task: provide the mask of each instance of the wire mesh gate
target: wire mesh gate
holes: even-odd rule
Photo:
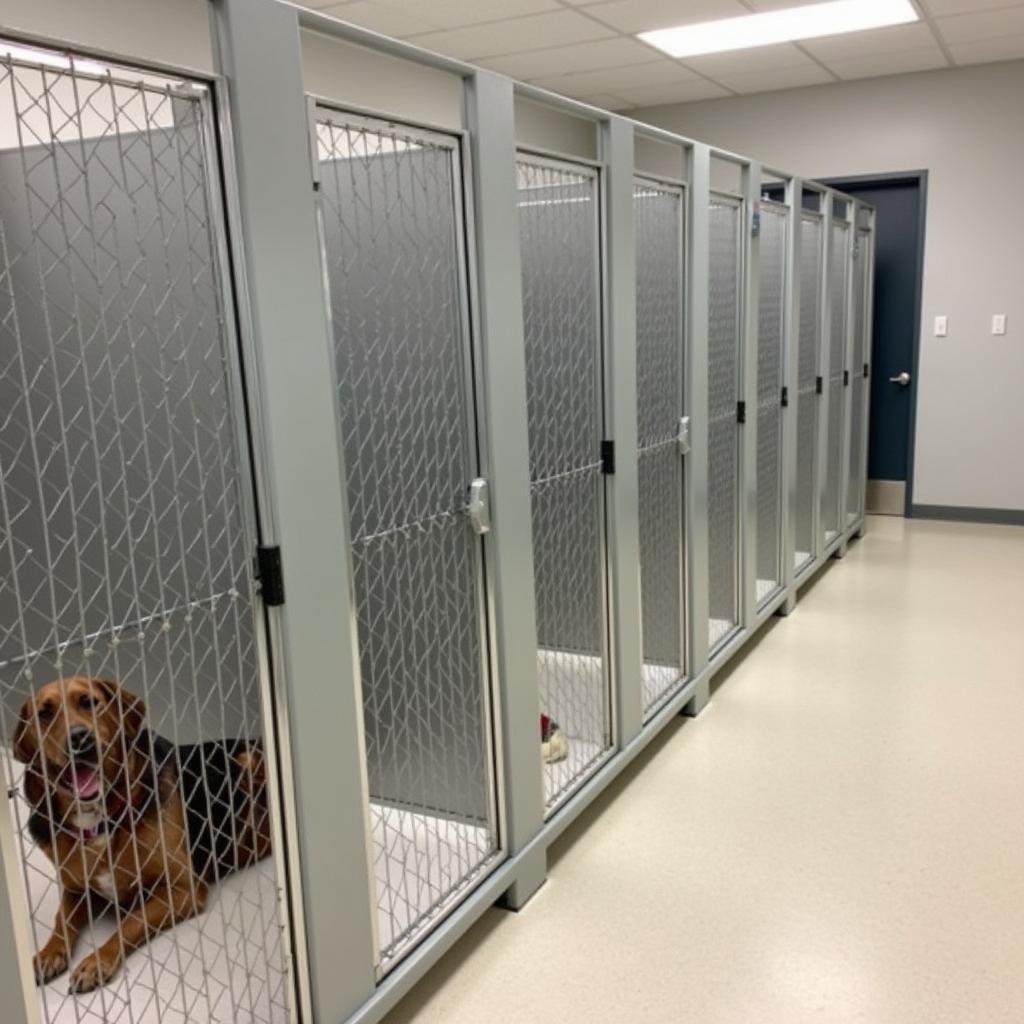
[[[782,540],[782,406],[784,332],[785,328],[786,263],[788,207],[762,199],[760,206],[759,269],[760,274],[757,367],[757,454],[756,477],[757,513],[756,598],[759,607],[780,587],[782,578],[781,550]]]
[[[477,460],[471,333],[469,329],[458,139],[362,118],[320,106],[315,113],[321,219],[335,353],[337,394],[347,490],[348,528],[356,607],[379,954],[386,971],[495,860],[499,850],[494,789],[488,657],[482,577],[483,481],[475,481]]]
[[[210,96],[207,87],[40,50],[38,61],[0,57],[0,495],[4,568],[0,572],[0,740],[17,843],[7,876],[24,878],[42,1017],[47,1022],[288,1021],[293,1011],[281,863],[285,854],[268,812],[275,780],[268,686],[251,565],[256,531],[220,205]]]
[[[869,336],[869,300],[871,245],[870,232],[858,228],[853,254],[853,326],[850,344],[851,408],[848,465],[848,480],[846,496],[846,521],[849,526],[861,517],[864,507],[864,490],[863,437],[865,422],[866,373],[868,361],[867,345]]]
[[[842,506],[842,491],[845,415],[845,380],[849,379],[846,363],[847,339],[847,288],[850,257],[849,228],[845,222],[834,220],[831,228],[829,274],[829,350],[827,463],[825,484],[822,500],[822,521],[826,545],[835,539],[843,525]]]
[[[708,486],[709,646],[711,653],[724,644],[738,626],[739,550],[739,488],[740,454],[737,403],[740,392],[741,290],[744,256],[742,237],[742,201],[734,197],[712,194],[709,218],[708,441]]]
[[[683,459],[687,442],[683,417],[684,345],[684,189],[640,178],[634,184],[634,212],[636,255],[636,337],[641,604],[643,665],[642,676],[644,714],[653,714],[677,689],[685,677],[684,584],[685,580]]]
[[[821,337],[823,222],[819,214],[803,211],[801,219],[800,273],[800,317],[798,337],[797,375],[797,481],[794,512],[795,522],[795,542],[794,567],[798,573],[812,563],[816,555],[816,510],[818,422],[818,371]]]
[[[568,740],[568,756],[545,764],[545,803],[549,815],[589,777],[612,748],[606,641],[605,485],[602,478],[603,394],[599,204],[599,174],[591,167],[521,153],[516,162],[522,275],[532,520],[541,712],[557,721]]]

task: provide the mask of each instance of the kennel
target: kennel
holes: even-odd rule
[[[649,716],[673,693],[685,676],[685,563],[684,482],[682,459],[689,447],[688,421],[684,416],[685,319],[684,314],[685,195],[682,186],[637,177],[633,190],[636,256],[636,346],[641,604],[643,661],[642,674],[644,716]]]
[[[518,210],[522,289],[539,686],[541,712],[557,722],[570,742],[568,758],[544,765],[545,810],[550,814],[595,771],[612,747],[607,638],[604,472],[610,468],[604,443],[600,202],[600,171],[584,163],[554,159],[521,150],[517,159]]]
[[[850,372],[847,364],[848,338],[848,290],[850,281],[851,235],[847,214],[852,205],[833,195],[829,200],[831,207],[828,270],[828,327],[826,389],[826,444],[824,485],[822,491],[821,524],[824,545],[828,547],[836,541],[844,524],[842,511],[844,502],[846,439],[846,402],[850,381]]]
[[[755,598],[759,609],[777,592],[784,578],[782,559],[783,437],[783,409],[786,324],[788,228],[790,209],[783,203],[761,198],[758,249],[759,290],[758,295],[757,353],[756,558]]]
[[[708,397],[708,503],[709,652],[715,654],[740,625],[739,573],[740,569],[739,488],[741,467],[739,426],[744,412],[740,401],[743,306],[743,278],[745,259],[743,238],[744,206],[741,198],[724,193],[712,192],[709,215]]]
[[[71,955],[55,946],[51,977],[38,990],[38,1016],[43,1022],[131,1021],[148,1024],[209,1020],[289,1021],[295,1010],[283,835],[278,820],[275,722],[260,597],[252,566],[258,538],[211,88],[205,81],[23,46],[0,57],[0,409],[0,508],[4,556],[0,575],[0,731],[9,801],[3,816],[16,842],[5,843],[7,879],[19,878],[32,943],[46,943],[63,899],[65,920],[82,935]],[[98,947],[117,954],[119,939],[147,921],[168,923],[158,884],[139,909],[112,905],[107,913],[57,879],[87,847],[95,858],[94,877],[131,886],[142,870],[134,838],[122,860],[106,837],[116,797],[127,791],[134,814],[148,813],[157,784],[152,768],[139,768],[135,787],[125,790],[130,756],[163,766],[179,777],[192,841],[218,850],[204,909],[196,873],[179,881],[182,921],[130,954],[108,984],[70,995],[69,984],[85,989],[97,979],[82,962]],[[72,744],[71,695],[34,706],[25,702],[47,681],[71,677],[109,680],[128,694],[94,685],[73,697],[79,724]],[[229,739],[263,747],[220,747],[221,760],[195,759],[182,745]],[[109,754],[90,755],[90,737],[110,715],[118,716]],[[274,855],[256,859],[257,832],[273,842]],[[58,865],[51,863],[31,834],[53,844]],[[19,723],[30,738],[28,749],[12,740]],[[51,782],[36,789],[23,786],[26,775]],[[55,836],[77,836],[67,853]],[[53,766],[66,756],[72,775]],[[160,816],[160,842],[171,843]]]
[[[795,502],[793,512],[795,523],[794,569],[799,575],[814,563],[819,549],[816,539],[818,504],[817,500],[819,424],[818,396],[821,388],[819,369],[822,328],[822,289],[824,228],[821,214],[816,211],[804,209],[801,214],[800,275],[800,315],[797,342],[797,392],[796,396],[797,450]]]

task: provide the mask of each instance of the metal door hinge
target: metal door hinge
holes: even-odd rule
[[[256,573],[262,598],[264,605],[272,607],[280,606],[285,603],[285,596],[283,575],[282,558],[280,546],[257,546],[256,559]]]
[[[745,401],[741,400],[737,402],[737,421],[740,425],[746,423],[746,405]]]
[[[755,204],[754,210],[752,214],[751,223],[751,231],[752,237],[758,237],[760,233],[761,223],[761,214],[759,206]]]
[[[817,376],[815,385],[816,393],[820,395],[823,394],[823,385],[824,381],[822,376]]]
[[[601,470],[603,474],[610,475],[615,474],[615,449],[613,440],[602,440],[600,447]]]
[[[780,403],[782,408],[787,408],[789,405],[789,395],[787,386],[783,386],[781,389],[781,399]]]
[[[691,449],[690,438],[690,421],[688,415],[680,418],[678,426],[677,441],[677,447],[679,455],[683,456],[689,453]]]
[[[848,369],[844,369],[843,374],[843,382],[844,386],[849,386],[850,382],[850,373]]]
[[[863,376],[866,380],[869,376],[869,365],[866,361],[863,365]]]
[[[490,531],[491,526],[489,504],[489,489],[487,481],[482,478],[476,478],[471,483],[469,489],[469,500],[467,512],[472,527],[475,533],[482,536]]]

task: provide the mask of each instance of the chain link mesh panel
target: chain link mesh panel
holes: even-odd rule
[[[380,957],[387,970],[494,860],[497,848],[482,617],[480,545],[466,518],[467,490],[475,462],[463,260],[454,143],[320,109],[317,115],[321,207],[348,506],[362,690]]]
[[[51,52],[37,63],[0,57],[0,517],[0,742],[17,834],[15,871],[23,874],[38,962],[40,1017],[49,1024],[92,1022],[288,1021],[291,999],[281,916],[283,892],[270,852],[262,683],[254,611],[252,503],[221,268],[207,92],[132,72],[102,68]]]
[[[756,596],[759,603],[765,600],[778,588],[781,578],[782,411],[781,400],[785,316],[787,208],[763,202],[761,206],[758,348],[757,464],[756,468],[757,508],[757,551]]]
[[[853,288],[853,334],[851,354],[851,428],[849,442],[848,486],[846,506],[848,524],[860,518],[863,508],[864,468],[863,463],[862,436],[864,424],[864,400],[866,391],[863,367],[867,360],[868,325],[867,321],[870,248],[870,237],[867,232],[859,231],[853,264],[854,281]]]
[[[797,477],[795,516],[795,541],[794,566],[798,571],[812,561],[815,553],[815,513],[816,469],[818,434],[818,404],[816,386],[821,338],[822,221],[806,214],[801,217],[800,314],[797,365]]]
[[[568,758],[545,766],[545,802],[549,814],[592,774],[611,747],[609,698],[605,660],[604,490],[598,453],[603,430],[598,215],[598,179],[592,172],[521,155],[517,163],[529,441],[540,700],[542,712],[555,719],[570,742]]]
[[[636,336],[641,600],[643,659],[643,697],[645,714],[650,715],[673,694],[684,677],[683,640],[683,468],[677,438],[683,407],[684,327],[683,229],[684,212],[682,191],[640,180],[634,184],[637,332]]]
[[[828,438],[827,443],[827,466],[825,488],[822,503],[822,519],[827,543],[837,536],[842,524],[840,483],[843,471],[842,459],[844,438],[846,389],[843,382],[846,365],[847,287],[849,261],[849,228],[845,223],[833,222],[830,242],[831,252],[829,280],[830,301]]]
[[[737,413],[740,365],[740,287],[743,257],[741,243],[742,207],[740,202],[713,197],[710,207],[708,382],[709,431],[708,506],[709,538],[709,643],[712,651],[726,640],[738,623],[739,522],[738,487],[739,459],[739,431]]]

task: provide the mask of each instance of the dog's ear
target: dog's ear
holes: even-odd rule
[[[131,743],[138,739],[145,726],[147,710],[145,704],[141,698],[109,681],[101,681],[102,686],[112,688],[111,700],[118,708],[122,731],[126,740]]]
[[[38,745],[39,733],[35,710],[35,699],[31,697],[25,701],[20,711],[18,723],[14,733],[12,751],[16,760],[25,764],[31,763],[38,753]]]

